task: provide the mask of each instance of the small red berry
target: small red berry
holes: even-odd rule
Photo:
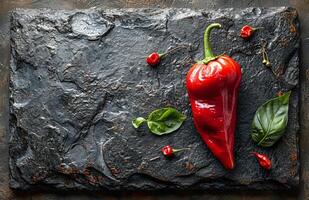
[[[161,59],[159,58],[161,57],[160,54],[156,53],[158,52],[154,52],[152,53],[147,57],[146,61],[150,66],[154,67],[158,65]]]
[[[250,154],[252,154],[256,157],[258,161],[260,166],[265,169],[268,170],[270,170],[272,166],[271,161],[268,157],[267,155],[258,153],[257,152],[253,152]]]
[[[253,34],[255,30],[255,29],[248,25],[246,25],[241,28],[240,36],[245,39],[246,39],[250,38]]]
[[[171,157],[173,154],[174,153],[173,148],[169,145],[165,146],[161,149],[161,150],[164,156],[169,157]]]

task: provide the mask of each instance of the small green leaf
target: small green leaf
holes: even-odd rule
[[[271,99],[258,108],[255,114],[252,124],[252,131],[251,135],[253,140],[259,145],[265,147],[270,147],[280,139],[284,133],[288,122],[289,96],[290,98],[291,90],[281,96]]]
[[[180,127],[186,118],[186,116],[179,112],[175,109],[170,107],[166,108],[164,108],[155,110],[151,113],[150,114],[147,120],[147,123],[149,128],[151,132],[157,135],[162,135],[170,133],[180,128]]]
[[[143,123],[147,121],[147,120],[142,117],[139,117],[137,118],[133,120],[132,119],[132,124],[134,127],[135,128],[139,128]]]
[[[143,123],[147,121],[147,123],[149,130],[153,133],[157,135],[162,135],[170,133],[179,129],[183,122],[186,118],[186,116],[176,110],[176,109],[169,107],[166,108],[158,109],[150,113],[147,120],[141,117],[136,118],[132,121],[132,125],[136,128],[140,127]]]

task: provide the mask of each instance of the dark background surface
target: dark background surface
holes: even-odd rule
[[[45,199],[49,200],[60,199],[83,199],[87,200],[98,199],[150,199],[148,200],[159,199],[227,199],[231,200],[236,199],[309,199],[309,156],[306,155],[309,150],[309,122],[309,57],[306,55],[309,50],[309,0],[290,0],[292,1],[280,0],[271,1],[263,0],[234,0],[229,1],[225,0],[182,0],[178,1],[172,0],[117,0],[113,1],[103,0],[31,0],[0,0],[0,159],[0,200],[11,199],[31,199],[38,200]],[[9,181],[7,132],[6,131],[8,123],[8,76],[9,54],[9,33],[8,12],[13,9],[18,7],[29,8],[41,8],[46,7],[53,8],[72,9],[76,8],[80,9],[94,7],[94,6],[102,8],[150,7],[158,7],[162,8],[169,7],[181,7],[211,9],[231,7],[244,7],[257,6],[261,7],[278,6],[290,6],[295,7],[298,11],[301,24],[301,50],[300,54],[301,62],[301,71],[300,75],[301,85],[301,93],[300,102],[301,106],[300,113],[300,145],[301,175],[299,191],[295,191],[295,193],[278,192],[258,192],[258,193],[243,191],[235,192],[171,192],[147,194],[141,193],[105,194],[77,193],[73,194],[41,193],[17,193],[9,189],[8,182]]]

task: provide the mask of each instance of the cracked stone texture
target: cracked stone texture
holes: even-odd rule
[[[183,9],[145,9],[75,10],[71,11],[43,9],[33,10],[16,10],[11,13],[11,47],[10,102],[10,145],[9,149],[11,178],[10,184],[12,188],[24,190],[56,189],[67,190],[77,189],[94,191],[109,190],[198,189],[295,189],[299,182],[298,139],[298,93],[299,69],[298,64],[299,26],[296,10],[284,7],[273,8],[221,9],[212,11]],[[224,27],[213,32],[211,39],[215,52],[219,54],[225,52],[241,64],[243,76],[239,93],[238,110],[238,118],[235,142],[236,169],[227,172],[214,157],[200,138],[193,125],[191,111],[185,87],[185,77],[190,65],[203,56],[202,41],[204,27],[213,22],[220,22]],[[280,141],[271,148],[261,148],[255,145],[250,137],[250,125],[257,107],[280,91],[292,90],[287,131]],[[136,131],[131,124],[131,120],[138,116],[145,116],[154,109],[170,105],[176,108],[189,117],[178,131],[169,135],[160,137],[151,134],[145,126]],[[150,69],[145,62],[145,56],[154,51],[164,51],[176,47],[180,47],[163,59],[159,67]],[[253,150],[267,153],[273,161],[273,168],[269,173],[260,169],[255,159],[248,154]],[[172,159],[165,159],[159,149],[168,143],[176,147],[190,147]],[[253,38],[247,41],[239,37],[239,29],[246,24],[265,28],[256,32]],[[267,40],[267,51],[277,77],[267,67],[263,66],[260,51],[261,39]]]

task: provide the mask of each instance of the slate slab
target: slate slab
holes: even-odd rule
[[[56,189],[67,190],[88,190],[92,191],[113,190],[198,189],[295,189],[299,183],[298,132],[299,59],[298,55],[299,35],[299,26],[296,9],[280,7],[274,8],[221,9],[215,11],[182,9],[124,9],[100,10],[96,9],[71,11],[42,9],[36,10],[17,10],[11,13],[11,52],[10,97],[10,184],[12,188],[23,190]],[[220,22],[224,29],[215,30],[212,36],[212,43],[216,53],[226,52],[241,64],[243,76],[239,93],[238,116],[235,144],[236,169],[227,172],[214,157],[201,140],[193,125],[184,79],[191,64],[202,57],[203,50],[202,39],[204,29],[210,22]],[[287,131],[281,140],[272,148],[262,149],[256,146],[250,138],[250,124],[257,107],[280,91],[292,90]],[[132,117],[145,116],[154,109],[170,105],[177,108],[189,117],[179,131],[163,137],[152,135],[145,127],[138,130],[134,129],[131,124]],[[158,68],[149,68],[145,62],[145,56],[154,51],[163,51],[176,47],[182,47],[167,56]],[[269,173],[260,169],[255,159],[248,154],[253,150],[267,153],[273,161],[273,168]],[[165,159],[159,149],[168,143],[176,147],[189,147],[191,150],[184,151],[172,159]],[[239,30],[245,24],[265,28],[257,31],[252,39],[246,41],[239,37]],[[260,51],[262,40],[267,42],[267,49],[276,77],[268,67],[263,66]]]

